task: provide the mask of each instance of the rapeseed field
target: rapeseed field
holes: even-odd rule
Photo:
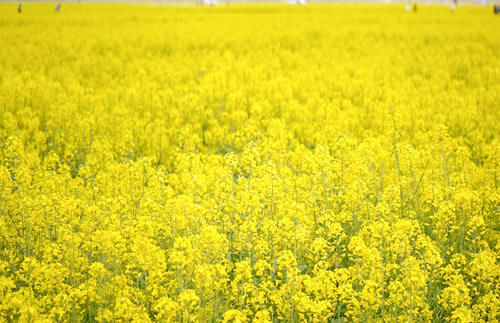
[[[348,322],[498,322],[500,318],[499,188],[500,180],[500,19],[485,7],[460,7],[452,14],[446,6],[419,6],[418,12],[405,12],[404,5],[235,5],[212,7],[170,7],[154,5],[63,3],[58,13],[52,4],[25,3],[18,14],[16,4],[0,4],[0,322]]]

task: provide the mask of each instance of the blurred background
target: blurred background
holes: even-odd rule
[[[195,4],[206,5],[226,5],[227,1],[225,0],[103,0],[65,0],[61,3],[77,3],[90,2],[97,3],[101,2],[106,3],[128,3],[126,2],[141,3],[161,4],[170,5],[191,5]],[[293,5],[301,5],[309,3],[389,3],[407,3],[407,0],[230,0],[229,3],[242,3],[246,2],[251,3],[287,3]],[[500,2],[497,0],[458,0],[457,5],[491,5]],[[408,2],[414,2],[424,4],[448,4],[452,2],[452,0],[421,0],[411,1]],[[21,1],[17,0],[0,0],[0,3],[17,2],[27,3],[34,2],[49,2],[51,1],[29,0],[25,0]]]

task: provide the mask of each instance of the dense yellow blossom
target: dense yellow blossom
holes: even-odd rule
[[[500,21],[487,7],[460,7],[452,14],[443,6],[420,6],[418,13],[406,13],[402,5],[235,5],[205,8],[106,4],[63,4],[59,13],[49,4],[26,3],[18,15],[15,4],[0,4],[0,321],[32,322],[152,322],[341,322],[345,321],[382,322],[497,322],[500,318],[499,168],[500,148]]]

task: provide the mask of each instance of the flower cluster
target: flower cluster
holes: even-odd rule
[[[410,16],[399,6],[313,5],[299,8],[280,5],[241,5],[207,8],[90,4],[68,4],[57,14],[46,4],[27,4],[21,15],[12,13],[14,4],[0,4],[0,321],[203,322],[257,322],[426,321],[494,322],[500,318],[499,182],[500,178],[500,56],[500,21],[484,8],[463,8],[453,16],[441,7],[427,6]]]

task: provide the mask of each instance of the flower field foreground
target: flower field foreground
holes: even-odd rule
[[[297,8],[283,5],[235,5],[207,8],[109,4],[63,4],[59,13],[49,4],[27,4],[19,15],[14,4],[0,4],[0,321],[141,322],[258,322],[427,321],[498,322],[500,315],[499,189],[500,179],[500,20],[486,7],[461,7],[453,14],[444,6],[420,6],[418,13],[406,13],[402,5],[311,5]]]

